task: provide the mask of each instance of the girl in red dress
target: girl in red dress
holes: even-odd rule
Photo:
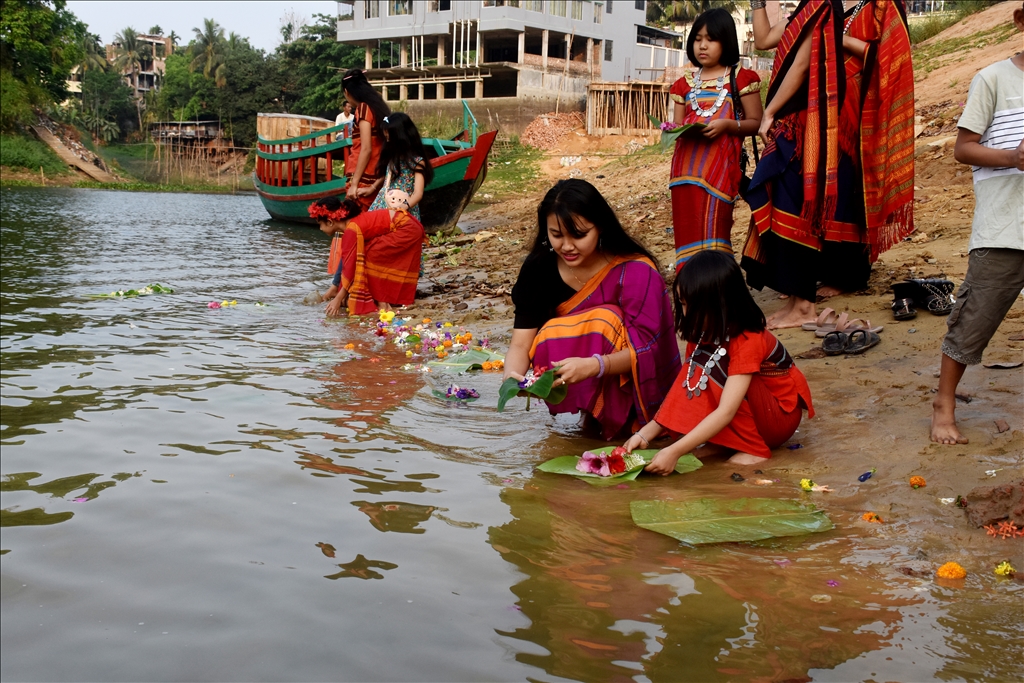
[[[646,470],[659,474],[671,474],[679,458],[706,442],[737,452],[729,459],[733,464],[752,465],[761,463],[796,432],[805,408],[813,418],[813,409],[808,383],[782,344],[767,330],[765,318],[748,291],[740,269],[732,257],[719,252],[705,251],[695,254],[674,281],[676,331],[687,344],[684,365],[653,421],[638,430],[624,445],[628,451],[649,447],[651,441],[666,431],[682,435],[676,442],[660,450]]]
[[[700,135],[681,135],[677,140],[671,164],[670,186],[677,273],[697,251],[713,250],[732,254],[731,234],[734,203],[739,192],[741,171],[740,162],[743,137],[755,134],[760,125],[762,111],[759,76],[753,71],[736,66],[740,57],[734,20],[726,10],[718,8],[702,13],[695,21],[687,41],[687,52],[690,62],[699,66],[695,74],[687,74],[672,85],[670,92],[674,121],[678,124],[700,123],[707,126]]]

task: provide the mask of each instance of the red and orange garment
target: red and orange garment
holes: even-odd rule
[[[349,221],[343,235],[341,250],[342,258],[341,287],[349,292],[347,310],[351,315],[363,315],[377,312],[378,303],[401,305],[411,304],[414,300],[418,278],[424,233],[422,225],[405,211],[396,211],[393,217],[390,210],[379,210],[358,215]]]

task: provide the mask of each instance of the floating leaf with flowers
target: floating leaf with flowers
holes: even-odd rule
[[[96,294],[86,295],[90,298],[132,298],[157,294],[171,294],[175,292],[172,288],[161,285],[156,282],[148,286],[142,287],[137,289],[119,290],[105,294]]]
[[[527,397],[526,409],[529,410],[531,397],[539,398],[553,404],[561,403],[567,395],[567,387],[563,384],[555,386],[555,375],[553,369],[543,370],[539,375],[531,368],[521,382],[513,377],[507,378],[499,388],[499,400],[497,406],[497,411],[502,412],[507,402],[515,396]]]
[[[660,137],[661,148],[663,153],[674,149],[675,142],[681,136],[701,136],[708,125],[701,123],[679,124],[670,121],[662,122],[649,113],[648,117],[652,124],[661,130],[661,139]]]
[[[659,449],[635,450],[631,453],[626,453],[624,448],[609,446],[588,451],[581,456],[563,456],[555,458],[538,465],[537,469],[548,473],[565,474],[578,477],[592,484],[600,486],[615,484],[635,480],[645,466],[649,464],[657,453]],[[680,458],[674,471],[683,474],[697,470],[702,466],[701,461],[692,455],[688,454]]]
[[[698,545],[727,542],[745,542],[780,537],[803,535],[831,530],[835,526],[824,512],[819,510],[812,504],[798,501],[764,498],[746,498],[727,500],[703,498],[684,501],[640,500],[631,502],[630,509],[634,523],[643,528],[669,536],[690,545]]]
[[[460,387],[453,384],[448,386],[445,391],[433,390],[433,394],[440,398],[451,401],[468,402],[476,400],[480,397],[479,393],[474,389],[466,387]]]
[[[462,373],[479,370],[483,370],[484,363],[493,363],[498,362],[503,363],[503,358],[501,354],[480,348],[472,348],[460,353],[451,353],[450,348],[445,349],[446,357],[429,361],[430,365],[439,369]]]

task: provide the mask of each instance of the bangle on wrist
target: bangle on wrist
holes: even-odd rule
[[[593,358],[597,360],[599,364],[599,373],[595,376],[599,379],[603,377],[606,369],[604,359],[601,354],[593,354]]]
[[[767,0],[750,0],[750,5],[752,10],[764,9],[766,8]]]
[[[637,436],[642,440],[643,440],[645,448],[649,447],[650,443],[648,439],[641,434],[639,430],[634,434]]]

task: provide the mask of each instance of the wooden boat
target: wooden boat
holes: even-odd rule
[[[306,211],[311,202],[323,197],[344,195],[347,177],[334,173],[334,163],[342,161],[352,141],[345,126],[335,126],[333,121],[316,117],[282,114],[259,114],[257,121],[258,136],[256,165],[253,180],[258,194],[269,214],[277,220],[315,224]],[[452,140],[425,138],[423,142],[435,176],[425,190],[420,206],[423,226],[428,233],[446,230],[455,226],[465,208],[486,177],[487,158],[498,131],[490,131],[478,135],[477,121],[464,100],[463,131]]]

